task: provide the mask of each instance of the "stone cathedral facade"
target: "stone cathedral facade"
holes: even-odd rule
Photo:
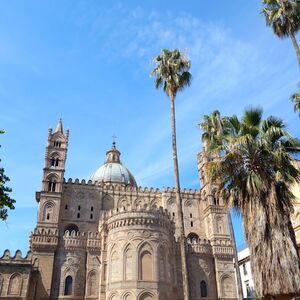
[[[30,250],[24,258],[19,250],[14,256],[7,250],[0,259],[0,299],[55,300],[59,299],[88,300],[159,300],[183,300],[180,255],[177,234],[175,192],[173,188],[159,189],[138,187],[133,176],[120,160],[120,153],[114,143],[106,153],[106,161],[92,176],[89,181],[65,180],[64,175],[69,136],[69,131],[63,132],[61,119],[55,131],[49,128],[42,179],[42,188],[36,195],[38,210],[36,226],[30,236]],[[214,187],[206,181],[205,164],[208,159],[203,152],[198,154],[198,163],[199,177],[202,186],[201,190],[181,190],[183,205],[188,258],[188,270],[190,282],[190,299],[237,299],[235,270],[233,261],[234,253],[228,228],[226,208],[214,195]]]

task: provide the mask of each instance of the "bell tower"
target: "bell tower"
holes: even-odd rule
[[[48,131],[48,137],[45,156],[42,180],[42,186],[41,191],[36,193],[36,199],[38,203],[38,216],[37,225],[30,237],[30,247],[33,252],[33,259],[38,261],[38,268],[40,272],[40,276],[37,280],[36,284],[37,288],[37,299],[41,299],[46,300],[50,299],[52,277],[53,275],[54,259],[59,240],[58,225],[62,194],[63,188],[63,184],[68,143],[69,131],[63,132],[62,120],[60,119],[54,132],[51,127]],[[47,272],[42,271],[47,269]]]
[[[63,131],[62,120],[60,119],[53,134],[52,128],[49,128],[48,133],[48,139],[46,148],[43,172],[41,192],[38,192],[36,198],[39,203],[38,220],[38,225],[55,228],[57,228],[57,224],[59,215],[60,202],[62,191],[67,153],[69,131],[68,129],[64,135]]]
[[[203,150],[198,155],[198,167],[199,177],[201,184],[201,197],[204,201],[204,222],[206,230],[206,234],[211,243],[215,264],[215,269],[218,297],[224,299],[229,299],[236,298],[237,293],[235,281],[236,282],[234,265],[233,261],[234,255],[233,241],[231,241],[227,218],[228,210],[222,201],[218,196],[218,186],[210,177],[208,163],[213,160],[216,154],[211,154],[207,152],[207,146],[205,142],[203,144]]]

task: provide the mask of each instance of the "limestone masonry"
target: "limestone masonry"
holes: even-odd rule
[[[24,258],[19,250],[14,256],[6,249],[0,260],[0,299],[27,299],[42,300],[46,299],[135,300],[166,299],[175,300],[183,299],[180,257],[180,250],[177,238],[175,190],[170,188],[160,190],[151,188],[138,187],[133,176],[120,160],[120,154],[114,142],[111,149],[107,151],[105,164],[98,169],[88,181],[71,180],[65,181],[64,175],[69,135],[69,131],[63,132],[62,123],[60,119],[55,132],[49,129],[41,191],[36,193],[38,208],[37,224],[30,236],[30,250]],[[236,281],[233,259],[234,253],[227,223],[227,212],[221,201],[214,196],[214,187],[206,181],[205,164],[208,159],[202,152],[198,154],[198,167],[202,190],[182,190],[185,231],[188,243],[188,267],[190,282],[191,299],[236,299]]]

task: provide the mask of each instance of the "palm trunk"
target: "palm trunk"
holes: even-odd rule
[[[290,31],[289,34],[293,44],[296,54],[298,62],[298,63],[300,69],[300,49],[295,36],[294,32]]]
[[[274,185],[270,187],[268,193],[261,195],[260,199],[250,199],[243,208],[244,224],[246,237],[250,250],[251,266],[257,295],[265,297],[267,299],[273,298],[282,299],[281,297],[291,297],[300,294],[300,266],[295,237],[290,218],[290,207],[283,201],[286,199],[278,199]]]
[[[186,241],[184,230],[184,223],[182,207],[182,201],[180,193],[180,188],[179,173],[177,153],[176,133],[175,112],[175,98],[174,95],[171,99],[171,108],[172,130],[172,142],[173,158],[174,168],[175,186],[176,196],[177,216],[177,220],[179,227],[179,239],[180,243],[181,261],[182,276],[183,286],[183,290],[184,300],[190,300],[189,293],[189,283],[187,269]]]
[[[237,249],[236,247],[236,243],[235,236],[232,224],[232,220],[230,210],[228,212],[228,220],[230,233],[234,250],[235,262],[235,266],[237,278],[238,293],[238,297],[240,300],[244,300],[243,299],[242,283],[241,279],[239,266]]]

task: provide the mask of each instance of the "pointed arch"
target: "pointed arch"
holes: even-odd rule
[[[216,225],[216,232],[220,234],[224,233],[224,229],[223,218],[220,216],[216,216],[216,220],[215,218],[216,222],[215,221]]]
[[[56,174],[52,173],[51,174],[47,176],[46,181],[48,182],[47,191],[51,192],[55,192],[57,188],[57,186],[58,176]]]
[[[166,279],[166,271],[167,273],[166,264],[166,254],[165,247],[162,245],[160,245],[158,249],[158,264],[159,280],[161,281],[165,281]]]
[[[221,282],[222,296],[224,298],[230,298],[234,297],[234,282],[231,276],[227,274],[221,278]]]
[[[116,293],[112,293],[114,294],[110,295],[109,300],[119,300],[120,298],[118,294]]]
[[[73,277],[70,275],[69,275],[65,277],[64,284],[64,295],[73,295]]]
[[[65,228],[64,230],[64,234],[67,234],[67,231],[70,236],[74,231],[76,235],[77,233],[78,235],[79,230],[78,226],[74,224],[68,224]]]
[[[89,272],[87,280],[87,295],[89,296],[93,296],[97,295],[97,274],[96,270],[93,270]]]
[[[134,270],[135,270],[134,265],[135,260],[134,257],[134,249],[130,243],[129,245],[127,245],[124,251],[124,256],[123,260],[124,264],[124,280],[128,281],[129,280],[133,280],[134,278],[135,273]]]
[[[114,200],[110,195],[106,194],[102,199],[102,209],[105,210],[109,210],[114,208]]]
[[[136,299],[132,293],[133,292],[125,292],[122,298],[122,300],[132,300]]]
[[[200,293],[202,298],[204,298],[208,297],[208,294],[207,285],[206,281],[202,280],[200,283]]]
[[[126,197],[121,198],[118,202],[118,207],[120,208],[124,208],[126,211],[128,204],[128,202]]]
[[[143,244],[139,251],[139,260],[138,258],[139,266],[139,278],[140,280],[149,281],[153,281],[154,279],[154,264],[153,253],[153,249],[149,243],[144,243],[146,244]]]
[[[52,201],[48,201],[44,204],[43,209],[43,214],[42,212],[43,220],[44,221],[52,221],[54,217],[54,209],[55,205]]]
[[[121,280],[120,279],[120,262],[119,249],[115,246],[113,246],[110,252],[110,281],[112,282]]]
[[[154,300],[154,295],[152,293],[148,292],[144,292],[139,296],[138,300]]]
[[[16,295],[14,296],[20,295],[21,289],[22,280],[22,276],[18,273],[13,273],[15,274],[12,274],[9,280],[8,293],[8,295]]]

